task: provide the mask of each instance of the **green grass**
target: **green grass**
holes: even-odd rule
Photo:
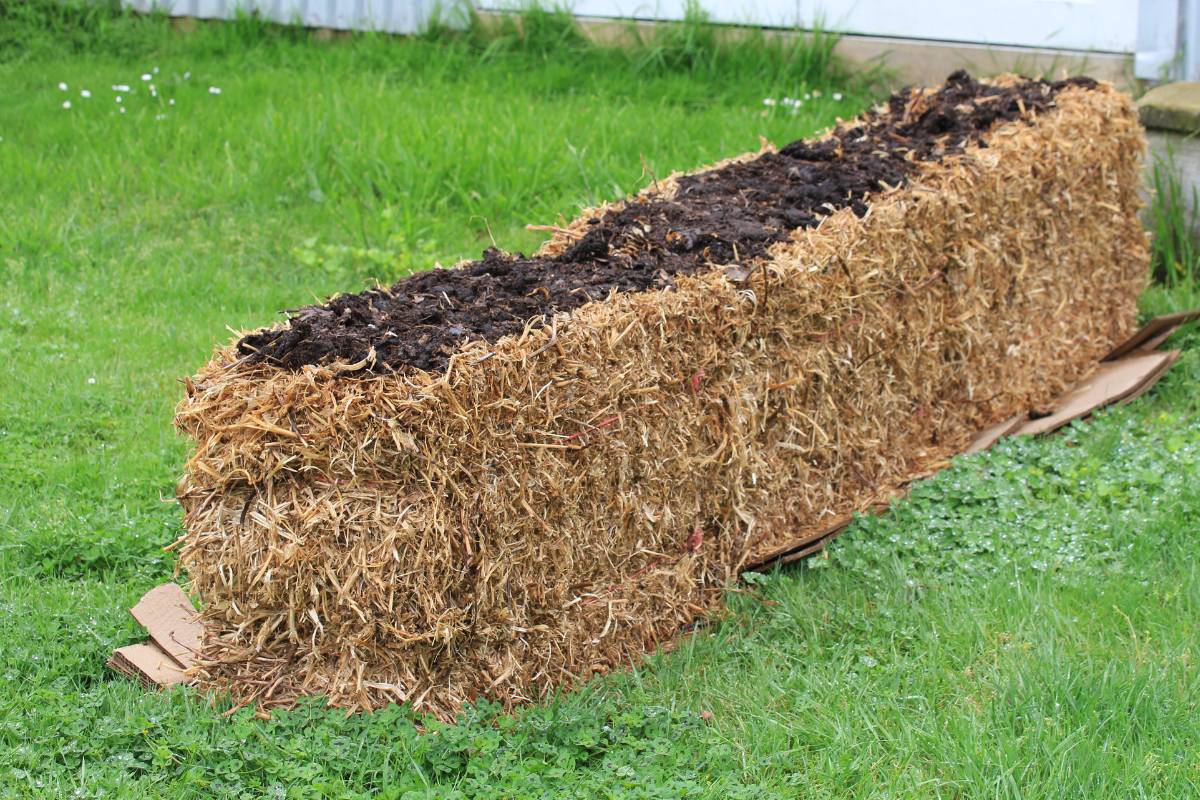
[[[525,223],[547,223],[646,184],[641,158],[656,175],[809,133],[864,106],[870,93],[814,48],[785,52],[716,44],[698,23],[624,54],[586,46],[551,12],[489,40],[476,32],[403,41],[369,37],[329,44],[246,20],[180,38],[163,23],[73,3],[0,7],[0,492],[0,796],[128,797],[848,797],[897,798],[1189,797],[1200,793],[1199,639],[1200,335],[1180,334],[1184,358],[1153,394],[1052,439],[1006,443],[935,477],[885,516],[859,521],[823,558],[757,578],[731,599],[728,617],[640,665],[509,717],[481,704],[452,727],[429,722],[423,735],[402,708],[348,718],[313,702],[264,723],[184,690],[151,695],[102,667],[111,649],[141,637],[125,609],[174,567],[162,548],[179,534],[179,512],[170,500],[186,449],[169,427],[180,384],[234,328],[268,324],[279,310],[417,268],[476,254],[493,239],[511,250],[537,246]],[[1183,278],[1146,296],[1147,311],[1168,311],[1196,293]],[[816,94],[797,115],[765,110],[761,98]],[[134,86],[118,113],[111,84]],[[151,73],[160,97],[151,98],[140,74]]]
[[[1150,220],[1153,239],[1152,254],[1152,274],[1157,282],[1175,291],[1181,297],[1188,292],[1194,300],[1197,296],[1195,290],[1200,284],[1200,250],[1195,239],[1197,228],[1197,208],[1200,204],[1200,199],[1193,188],[1190,195],[1183,185],[1173,150],[1153,156],[1149,169],[1149,184],[1154,200]]]

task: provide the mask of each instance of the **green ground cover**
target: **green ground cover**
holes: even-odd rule
[[[179,535],[179,512],[170,501],[186,448],[169,427],[180,384],[234,328],[268,324],[280,309],[473,254],[494,240],[510,250],[537,246],[525,223],[551,223],[666,173],[756,147],[760,134],[781,144],[853,114],[872,98],[869,86],[840,72],[820,46],[782,54],[759,45],[720,50],[701,25],[622,55],[583,46],[555,16],[533,16],[527,39],[468,36],[322,43],[246,21],[181,36],[160,19],[127,19],[103,9],[0,3],[0,444],[0,796],[129,797],[947,797],[1186,797],[1200,794],[1200,539],[1200,334],[1179,334],[1183,359],[1154,393],[1049,440],[1010,442],[955,464],[885,516],[860,521],[824,557],[751,580],[723,620],[638,666],[509,717],[482,703],[454,726],[431,724],[423,735],[403,708],[347,718],[314,702],[264,723],[184,691],[150,695],[102,667],[112,649],[140,638],[125,609],[173,570],[161,548]],[[1149,292],[1145,310],[1159,312],[1196,302],[1194,265],[1171,266],[1173,286]],[[763,98],[809,98],[796,114]]]

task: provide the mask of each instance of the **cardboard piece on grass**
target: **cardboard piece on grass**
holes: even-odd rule
[[[823,548],[827,543],[842,533],[854,520],[856,514],[882,514],[894,503],[907,495],[911,482],[902,490],[885,499],[880,499],[856,511],[838,515],[818,528],[801,535],[787,545],[776,550],[744,568],[747,571],[757,571],[778,564],[790,563],[812,554]],[[914,482],[936,474],[945,464],[913,479]]]
[[[149,641],[116,649],[106,663],[112,670],[136,679],[148,688],[172,686],[187,681],[186,669],[194,664],[201,643],[202,629],[191,601],[178,585],[172,583],[159,586],[147,592],[129,612],[136,620],[148,629],[151,637]]]
[[[147,629],[153,642],[185,669],[192,666],[201,647],[202,626],[196,618],[196,611],[190,599],[177,584],[169,583],[151,589],[131,610],[133,617]]]
[[[1028,414],[1020,414],[990,427],[981,432],[962,453],[967,455],[977,453],[989,448],[1003,437],[1013,434],[1029,421]]]
[[[1073,389],[1058,402],[1055,411],[1051,415],[1030,421],[1016,432],[1022,435],[1034,435],[1052,432],[1074,420],[1087,416],[1103,406],[1132,399],[1145,391],[1159,379],[1179,356],[1180,351],[1151,351],[1136,354],[1114,361],[1103,362],[1093,376]]]
[[[848,527],[852,519],[847,519],[839,525],[828,529],[823,535],[798,549],[777,558],[773,563],[788,564],[808,557],[824,549],[828,543],[839,535]]]
[[[1187,323],[1200,318],[1200,308],[1174,313],[1154,318],[1149,321],[1130,338],[1113,349],[1103,360],[1107,362],[1116,360],[1137,350],[1152,351],[1180,327]]]
[[[788,563],[811,553],[814,546],[823,546],[823,543],[847,527],[853,520],[853,514],[844,514],[838,516],[815,531],[801,536],[787,545],[759,559],[754,564],[748,565],[745,569],[749,571],[755,571],[779,563]]]
[[[110,668],[128,677],[136,679],[148,688],[173,686],[187,681],[184,669],[153,642],[145,642],[117,648],[106,663]]]

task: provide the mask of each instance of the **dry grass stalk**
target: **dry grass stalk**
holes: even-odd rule
[[[340,706],[370,709],[396,700],[445,717],[479,694],[515,705],[627,663],[715,608],[742,567],[853,510],[868,507],[965,445],[977,431],[1061,394],[1131,331],[1147,265],[1147,245],[1135,216],[1142,135],[1128,98],[1104,86],[1062,91],[1056,111],[994,131],[988,147],[922,167],[910,187],[881,193],[861,220],[845,209],[773,248],[771,260],[737,284],[720,269],[680,280],[677,291],[619,294],[500,343],[465,345],[446,373],[340,378],[337,369],[309,367],[298,373],[240,364],[227,346],[189,384],[176,424],[197,443],[178,493],[186,514],[179,561],[202,599],[207,638],[199,684],[228,689],[237,700],[272,707],[318,691]],[[547,250],[569,245],[577,223],[556,233]]]

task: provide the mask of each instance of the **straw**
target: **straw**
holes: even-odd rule
[[[513,706],[635,661],[700,617],[716,612],[742,567],[859,508],[868,508],[964,447],[978,431],[1062,394],[1133,330],[1137,300],[1147,273],[1147,242],[1136,216],[1143,137],[1129,98],[1103,85],[1063,89],[1052,112],[993,130],[985,147],[919,166],[907,188],[878,192],[863,219],[844,209],[774,247],[749,274],[718,269],[679,279],[676,290],[614,294],[512,338],[464,345],[443,375],[418,371],[345,379],[355,365],[309,366],[297,372],[241,363],[227,345],[189,382],[175,421],[196,444],[178,491],[185,517],[178,558],[203,602],[204,656],[192,679],[269,710],[315,692],[350,710],[403,702],[445,718],[479,695]],[[543,251],[562,250],[594,211],[556,233]],[[643,194],[674,191],[674,177]]]

